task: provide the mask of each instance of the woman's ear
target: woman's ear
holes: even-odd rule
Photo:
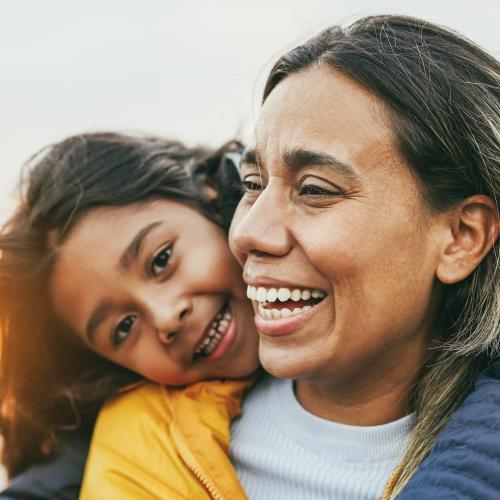
[[[436,271],[437,278],[444,284],[453,284],[463,280],[473,272],[492,248],[499,235],[499,215],[497,207],[490,197],[483,195],[474,195],[465,200],[451,211],[447,217],[450,231],[448,240],[445,244]]]

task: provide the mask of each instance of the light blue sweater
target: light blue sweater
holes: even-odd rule
[[[234,422],[231,433],[231,458],[250,500],[337,499],[341,500],[362,499],[380,499],[386,483],[404,455],[414,419],[412,415],[384,425],[365,427],[350,426],[322,419],[309,413],[299,404],[294,395],[292,381],[265,377],[255,387],[245,401],[242,417]]]

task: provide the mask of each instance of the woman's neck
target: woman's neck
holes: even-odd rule
[[[409,413],[408,399],[410,384],[387,388],[379,393],[373,392],[369,394],[357,393],[345,394],[345,391],[336,392],[319,384],[312,383],[307,381],[297,381],[296,386],[296,396],[301,405],[309,412],[322,418],[349,425],[366,426],[381,425],[399,419]]]

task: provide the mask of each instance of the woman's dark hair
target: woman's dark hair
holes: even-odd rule
[[[48,452],[59,431],[75,428],[84,420],[91,419],[102,402],[118,390],[140,380],[139,376],[100,357],[91,351],[55,320],[48,299],[48,282],[58,249],[77,221],[96,206],[119,206],[161,198],[176,200],[197,209],[211,221],[227,230],[241,192],[238,175],[231,158],[240,148],[239,143],[232,141],[216,151],[198,147],[189,149],[179,142],[153,137],[137,137],[108,133],[97,133],[74,136],[42,150],[26,166],[21,187],[19,206],[0,234],[0,333],[1,337],[0,380],[0,429],[4,440],[3,461],[10,475],[16,475],[30,464],[41,460]]]
[[[414,18],[397,16],[375,16],[362,19],[344,29],[339,26],[331,27],[279,58],[270,73],[264,91],[263,102],[278,84],[290,75],[314,67],[325,66],[343,72],[377,95],[385,103],[388,120],[399,148],[419,182],[429,207],[437,212],[449,209],[473,194],[487,194],[498,206],[500,189],[499,153],[500,121],[500,63],[469,40],[445,28]],[[446,287],[441,312],[437,343],[414,389],[411,404],[418,418],[410,447],[387,495],[397,496],[427,454],[452,413],[470,391],[477,372],[500,353],[500,314],[499,241],[469,278],[455,285]]]

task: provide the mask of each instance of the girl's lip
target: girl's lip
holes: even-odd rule
[[[276,319],[264,319],[257,313],[253,319],[260,334],[268,336],[284,336],[292,334],[313,316],[325,301],[326,302],[327,296],[326,298],[307,311],[284,318]]]
[[[220,340],[216,348],[207,356],[202,359],[209,360],[213,361],[221,359],[226,353],[231,346],[236,336],[236,319],[234,313],[231,308],[231,320],[226,330]]]

